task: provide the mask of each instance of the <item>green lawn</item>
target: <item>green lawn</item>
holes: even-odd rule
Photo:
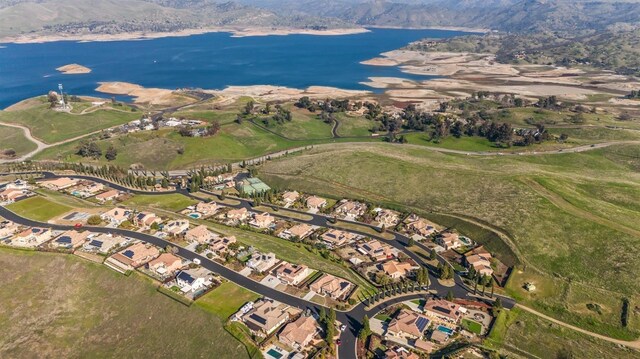
[[[577,290],[578,286],[611,292],[615,297],[629,296],[635,298],[640,290],[640,263],[635,256],[640,237],[633,234],[638,222],[637,196],[640,180],[640,146],[617,146],[583,153],[540,156],[508,156],[480,157],[437,153],[423,149],[382,144],[361,144],[311,150],[303,156],[292,156],[267,163],[260,171],[259,176],[273,187],[296,189],[303,192],[357,198],[366,198],[375,204],[383,204],[420,213],[442,225],[450,225],[487,246],[495,255],[506,263],[517,262],[526,263],[529,269],[539,269],[545,279],[555,278]],[[592,316],[590,324],[580,319],[585,305],[576,298],[568,300],[559,286],[552,288],[556,301],[549,303],[540,300],[536,308],[552,315],[560,315],[556,308],[564,306],[572,315],[560,314],[571,322],[605,334],[623,338],[637,335],[636,328],[622,329],[614,310],[609,319],[604,316]],[[543,184],[567,202],[567,206],[533,186],[536,180]]]
[[[465,318],[462,321],[461,326],[471,332],[480,335],[482,331],[482,325],[479,323],[469,319]]]
[[[8,205],[7,208],[16,213],[27,218],[39,221],[48,221],[48,220],[61,215],[71,210],[73,208],[57,203],[53,202],[39,196],[30,198]]]
[[[225,282],[215,289],[203,296],[197,299],[196,305],[200,307],[206,311],[215,315],[221,320],[225,321],[233,314],[239,310],[241,306],[250,301],[254,301],[260,297],[259,295],[255,293],[243,288],[232,282]]]
[[[25,137],[22,129],[0,125],[0,153],[4,150],[11,149],[15,150],[17,156],[24,155],[36,149],[36,145]]]
[[[0,122],[4,122],[20,124],[27,126],[31,131],[33,136],[47,143],[53,143],[68,139],[106,128],[122,124],[140,117],[140,112],[123,112],[112,110],[100,110],[90,113],[82,115],[59,112],[49,109],[47,104],[40,104],[29,108],[13,111],[0,111]]]
[[[0,293],[0,358],[33,358],[37,357],[68,358],[144,357],[152,353],[158,357],[183,357],[247,358],[247,353],[243,345],[226,332],[219,317],[196,305],[187,307],[159,293],[149,280],[139,275],[124,276],[101,265],[70,255],[30,252],[1,249],[0,254],[3,274],[0,278],[0,285],[3,289]]]
[[[464,136],[460,138],[456,138],[451,136],[441,140],[437,143],[430,141],[430,135],[426,133],[412,133],[405,136],[407,137],[408,143],[421,145],[466,151],[499,151],[504,149],[498,148],[486,138],[477,136],[471,137]]]
[[[155,207],[176,212],[197,203],[197,201],[185,196],[181,194],[173,193],[174,194],[156,195],[135,195],[121,204],[128,206],[137,207],[135,206],[151,207],[151,208]]]

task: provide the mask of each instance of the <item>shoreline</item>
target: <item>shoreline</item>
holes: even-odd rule
[[[149,40],[168,37],[183,37],[213,33],[230,33],[232,37],[276,36],[296,35],[333,36],[351,35],[365,33],[372,31],[365,28],[342,28],[322,30],[287,28],[215,28],[190,29],[168,32],[135,32],[115,34],[88,34],[66,35],[19,35],[0,38],[0,47],[7,47],[1,44],[31,44],[63,41],[90,42],[129,41],[138,41]]]

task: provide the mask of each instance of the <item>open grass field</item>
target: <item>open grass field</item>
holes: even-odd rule
[[[516,308],[510,311],[502,311],[497,320],[485,344],[497,348],[504,354],[511,354],[521,357],[558,358],[560,353],[572,354],[574,358],[612,358],[629,359],[638,357],[639,352],[615,345],[554,324],[525,311]]]
[[[370,130],[374,125],[374,121],[368,120],[362,116],[352,116],[342,113],[338,113],[336,117],[339,123],[337,130],[338,134],[343,137],[350,137],[371,136],[372,132]]]
[[[453,215],[459,221],[465,221],[495,233],[492,240],[503,239],[502,245],[488,246],[501,259],[514,256],[529,269],[540,271],[542,281],[558,280],[565,283],[574,283],[612,293],[617,297],[636,296],[640,289],[640,263],[634,257],[640,238],[633,230],[638,224],[634,195],[627,197],[628,193],[640,193],[640,146],[615,146],[583,153],[539,156],[514,156],[474,157],[431,152],[417,148],[377,144],[360,144],[319,149],[266,163],[260,171],[260,177],[269,184],[281,188],[293,188],[310,193],[339,195],[368,199],[373,202],[422,212],[437,223],[442,215]],[[638,336],[634,328],[623,329],[614,319],[609,323],[617,328],[599,326],[605,319],[595,317],[592,329],[619,337]],[[540,183],[547,184],[555,191],[567,193],[567,198],[552,196],[540,190]],[[572,321],[579,325],[576,307],[569,305],[567,300],[561,300],[574,315]],[[595,196],[580,188],[603,188]],[[555,310],[548,307],[545,311],[553,316]],[[610,219],[618,213],[625,215],[614,220]],[[546,309],[542,301],[537,308]],[[572,192],[571,186],[582,186]],[[553,295],[561,295],[555,287]],[[538,303],[534,297],[527,302]]]
[[[285,137],[294,140],[327,139],[332,137],[331,128],[332,130],[332,124],[327,124],[318,118],[318,113],[312,113],[306,110],[299,109],[292,106],[284,106],[292,112],[292,121],[281,124],[277,124],[271,121],[268,129]],[[260,120],[256,120],[257,124],[264,125]]]
[[[204,310],[217,316],[220,320],[225,321],[233,314],[239,310],[246,302],[254,301],[260,297],[259,295],[255,293],[243,288],[232,282],[224,282],[218,287],[198,299],[195,303]]]
[[[39,221],[47,221],[53,218],[61,215],[71,210],[73,208],[51,201],[39,196],[36,196],[8,205],[7,208],[16,213],[27,218]]]
[[[135,207],[140,206],[154,208],[154,207],[173,211],[179,211],[198,202],[181,194],[174,194],[156,195],[136,195],[125,201],[121,204],[128,206]]]
[[[157,292],[154,285],[141,276],[134,275],[127,277],[113,271],[104,266],[86,261],[75,256],[0,249],[0,261],[2,268],[0,300],[3,304],[0,308],[0,357],[6,358],[63,357],[69,358],[124,357],[146,357],[150,355],[161,358],[190,357],[242,358],[248,357],[244,346],[225,331],[219,317],[196,305],[187,307]]]
[[[26,154],[36,149],[36,145],[25,137],[24,133],[21,129],[12,127],[4,126],[0,126],[0,153],[5,150],[12,149],[15,151],[17,156],[21,156]]]
[[[141,113],[137,112],[110,110],[100,110],[82,115],[78,114],[71,114],[55,111],[48,108],[48,104],[44,103],[33,106],[13,111],[0,111],[0,122],[13,123],[26,126],[30,129],[33,136],[47,143],[53,143],[83,135],[103,129],[125,123],[140,117]]]

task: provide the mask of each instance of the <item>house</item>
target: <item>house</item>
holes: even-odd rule
[[[116,248],[124,244],[127,240],[126,238],[118,236],[114,236],[110,234],[102,234],[92,237],[88,242],[84,244],[83,249],[89,252],[96,252],[100,253],[105,254],[109,253],[112,249]]]
[[[18,179],[14,181],[9,183],[5,186],[6,189],[10,189],[27,190],[31,190],[31,187],[28,182],[20,179]]]
[[[199,267],[201,268],[189,269],[181,270],[176,276],[176,283],[183,293],[188,293],[190,292],[195,293],[199,291],[212,285],[212,273],[205,268]]]
[[[117,190],[109,190],[107,191],[102,193],[95,196],[95,198],[98,202],[103,203],[110,201],[113,201],[117,199],[121,196],[121,192]]]
[[[453,323],[457,323],[460,319],[462,315],[466,312],[466,308],[462,307],[459,305],[449,301],[441,299],[436,299],[432,300],[428,300],[424,306],[423,310],[425,315],[430,317],[435,318],[448,322]]]
[[[446,344],[449,338],[449,335],[448,335],[442,331],[438,330],[433,330],[429,338],[432,341],[438,344]]]
[[[40,185],[46,188],[51,190],[58,191],[66,189],[76,185],[79,181],[68,177],[62,177],[51,180],[41,181]]]
[[[77,185],[70,189],[71,194],[78,197],[85,198],[91,197],[100,192],[104,190],[105,186],[103,184],[84,180],[86,181],[80,181]]]
[[[100,215],[101,219],[108,222],[114,226],[118,226],[124,222],[124,221],[128,220],[131,214],[131,211],[127,209],[116,207]]]
[[[393,279],[398,279],[405,278],[409,274],[418,269],[420,269],[418,265],[412,261],[408,260],[403,262],[400,262],[394,259],[384,263],[380,266],[382,271],[387,275]]]
[[[394,258],[396,251],[394,251],[390,245],[384,244],[377,240],[372,240],[370,241],[361,243],[357,246],[357,250],[364,255],[366,255],[371,258],[372,261],[379,261]]]
[[[459,234],[451,232],[442,233],[442,234],[436,238],[436,243],[441,246],[447,250],[449,250],[461,247],[463,245],[459,238]]]
[[[330,274],[325,273],[309,286],[310,290],[316,293],[321,295],[325,295],[336,300],[345,300],[348,295],[353,287],[352,283],[344,279],[336,277]]]
[[[413,353],[402,347],[397,347],[395,348],[386,350],[384,353],[384,358],[387,359],[420,359],[420,358],[417,354]]]
[[[358,238],[359,236],[350,232],[343,231],[335,229],[331,229],[321,235],[320,239],[330,248],[335,248],[340,247]]]
[[[88,231],[84,231],[82,232],[71,230],[63,233],[52,241],[51,244],[60,248],[75,249],[83,245],[88,238],[92,234]]]
[[[286,284],[292,285],[296,285],[302,282],[312,271],[307,266],[299,264],[293,264],[285,262],[275,270],[276,277]]]
[[[395,227],[399,223],[400,219],[400,213],[391,210],[385,209],[381,209],[377,211],[375,219],[376,224],[378,227],[391,228]]]
[[[410,233],[414,233],[424,237],[426,237],[436,232],[436,230],[434,225],[426,220],[421,218],[414,214],[412,214],[405,219],[404,223],[406,224],[406,228]]]
[[[315,210],[319,210],[327,206],[327,200],[320,197],[315,196],[311,196],[306,199],[306,206],[310,209]]]
[[[401,309],[396,316],[390,322],[387,329],[387,334],[398,337],[414,339],[420,339],[431,322],[426,316],[407,309]]]
[[[182,259],[170,253],[163,253],[157,258],[151,261],[147,265],[148,269],[164,277],[170,276],[176,271],[180,269],[183,266]]]
[[[492,276],[493,272],[491,265],[492,256],[482,245],[464,254],[464,261],[467,268],[474,268],[474,270],[482,276]]]
[[[148,243],[139,242],[116,253],[109,258],[105,263],[110,264],[124,271],[133,269],[141,266],[156,258],[160,255],[158,248]]]
[[[228,246],[233,243],[236,243],[236,239],[235,236],[230,236],[228,237],[218,237],[214,239],[211,243],[209,247],[211,251],[213,251],[217,253],[225,252],[228,250]]]
[[[4,191],[0,192],[0,202],[11,203],[12,203],[20,199],[28,197],[31,193],[30,191],[22,189],[5,189]]]
[[[290,206],[294,203],[300,198],[300,194],[296,191],[285,191],[282,196],[285,204],[285,208]]]
[[[307,237],[312,234],[314,230],[312,226],[302,223],[301,224],[297,224],[290,228],[282,232],[280,235],[282,238],[289,239],[296,238],[301,240]]]
[[[163,231],[173,236],[177,236],[181,235],[186,232],[189,228],[190,223],[186,220],[173,220],[168,223],[163,227]]]
[[[267,298],[263,298],[255,302],[253,308],[248,312],[242,316],[242,320],[245,324],[252,332],[257,334],[268,335],[272,333],[289,319],[288,306],[285,304]]]
[[[206,217],[214,215],[217,211],[219,207],[218,206],[215,202],[199,202],[195,207],[195,211],[199,213],[204,217]]]
[[[51,239],[54,236],[51,230],[47,228],[40,228],[34,227],[25,230],[17,234],[12,240],[12,245],[27,247],[35,247],[40,245]]]
[[[258,273],[263,273],[267,271],[277,263],[277,259],[275,253],[268,253],[254,252],[251,256],[249,260],[247,261],[246,266],[252,269]]]
[[[335,215],[340,216],[346,217],[350,219],[356,219],[361,216],[365,214],[367,210],[367,205],[360,202],[343,199],[339,202],[338,206],[334,210]]]
[[[4,239],[12,236],[19,231],[21,227],[17,224],[14,222],[6,220],[2,220],[0,223],[0,239]]]
[[[262,214],[258,214],[254,215],[254,217],[249,223],[251,226],[262,229],[268,228],[273,224],[275,220],[273,216],[266,212]]]
[[[155,214],[151,212],[137,212],[133,217],[133,221],[134,225],[144,229],[150,228],[154,223],[158,224],[162,223],[162,219]]]
[[[185,234],[185,239],[190,242],[196,242],[202,244],[208,243],[215,238],[216,235],[212,232],[204,225],[200,225],[196,227],[188,230]]]
[[[242,221],[246,220],[246,219],[248,215],[248,211],[247,209],[243,207],[244,208],[229,210],[226,214],[226,218],[232,220]]]
[[[280,342],[297,350],[303,350],[320,331],[320,328],[316,320],[313,316],[306,316],[302,315],[296,320],[286,325],[278,335],[278,339]]]

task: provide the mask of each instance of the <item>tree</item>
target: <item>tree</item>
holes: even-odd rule
[[[91,157],[96,159],[102,156],[102,151],[95,142],[89,141],[83,141],[77,149],[77,154],[83,157]]]
[[[251,100],[247,102],[244,108],[242,113],[245,115],[251,115],[253,111],[254,106],[254,102],[255,101]]]
[[[221,128],[220,122],[216,120],[212,122],[211,125],[206,128],[206,136],[213,136],[218,133]]]
[[[449,301],[453,301],[454,297],[453,293],[451,292],[453,291],[448,291],[447,296],[446,294],[446,299]]]
[[[369,318],[366,314],[363,319],[362,327],[358,335],[358,338],[362,343],[364,345],[367,338],[371,335],[371,331],[369,322]]]
[[[98,215],[91,215],[87,220],[87,224],[92,226],[96,226],[101,224],[102,222],[102,220],[100,216]]]
[[[415,245],[415,242],[413,238],[409,238],[407,246],[408,245],[410,247]]]
[[[432,249],[430,252],[430,260],[436,260],[437,258],[437,254],[435,250],[436,249]]]
[[[116,159],[118,153],[115,147],[111,146],[106,150],[105,157],[108,161],[112,161]]]

